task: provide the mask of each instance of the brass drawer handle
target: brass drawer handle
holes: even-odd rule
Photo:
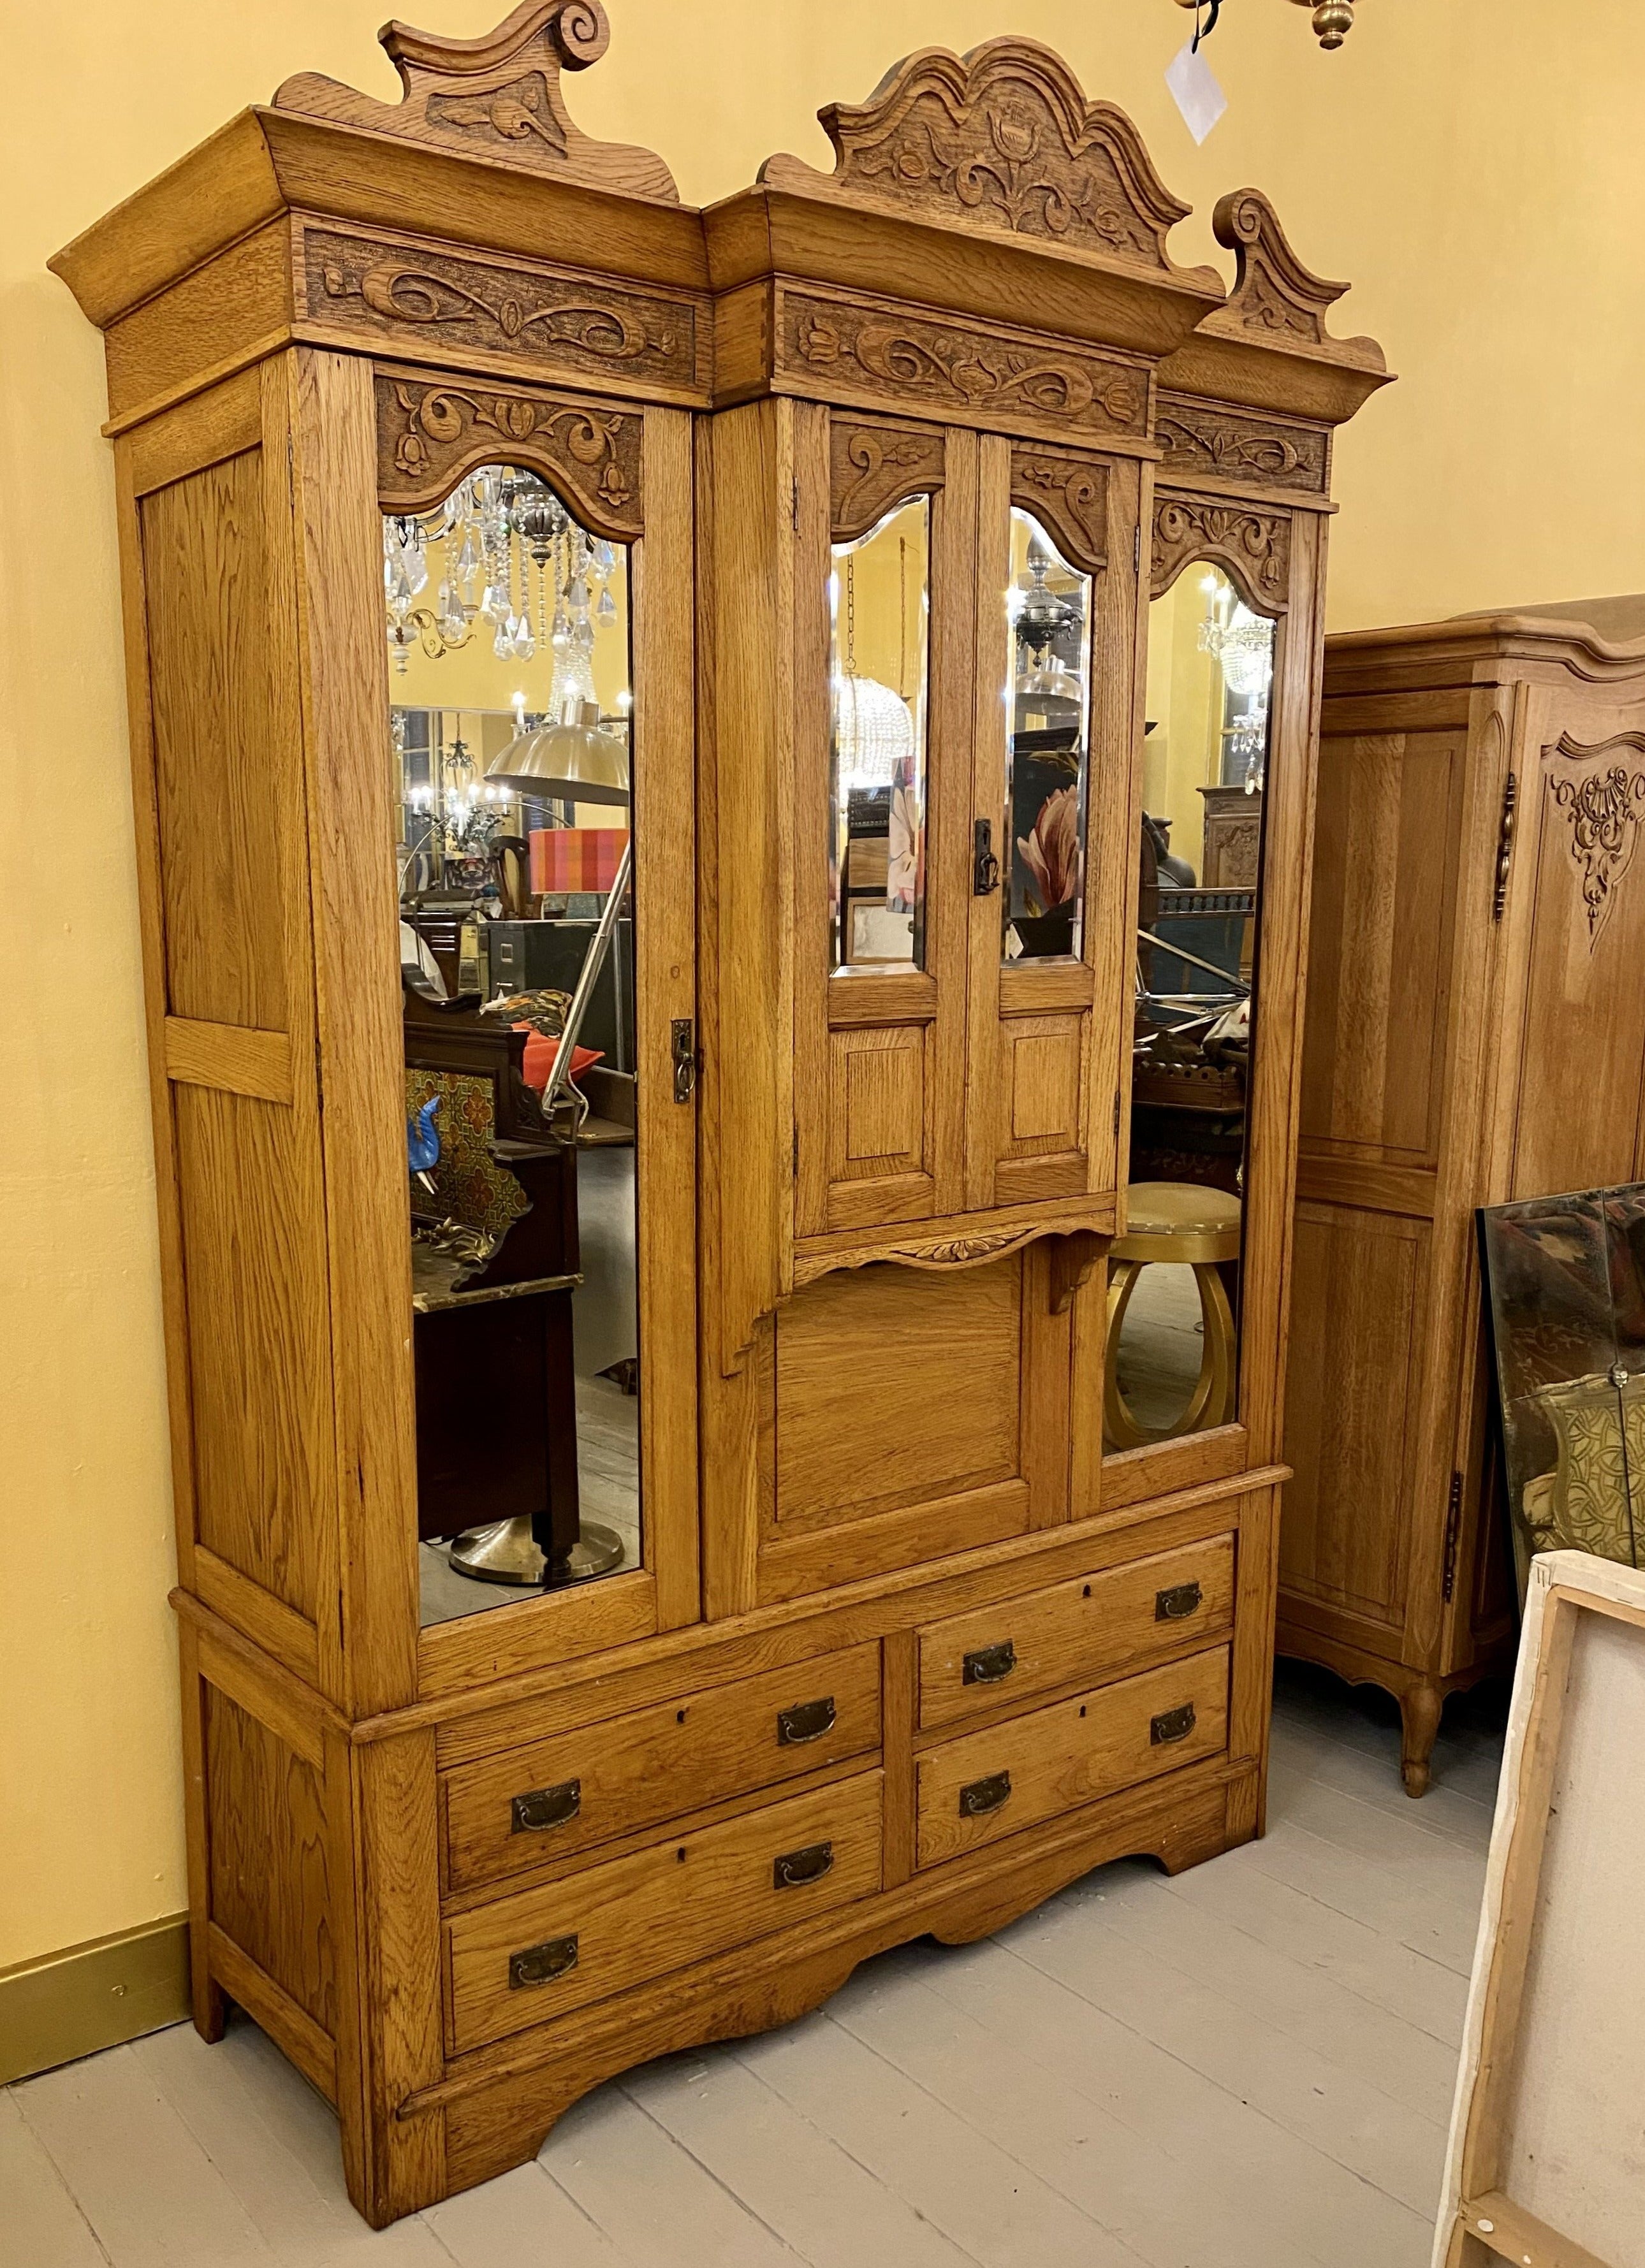
[[[579,1814],[580,1808],[580,1780],[574,1778],[563,1783],[516,1794],[511,1803],[511,1834],[542,1831],[568,1822]]]
[[[1150,1720],[1150,1741],[1153,1745],[1170,1744],[1184,1739],[1194,1729],[1197,1720],[1195,1705],[1191,1702],[1155,1715]]]
[[[836,1702],[831,1695],[779,1711],[777,1716],[777,1740],[779,1746],[801,1745],[822,1737],[835,1726],[837,1719]]]
[[[1002,1681],[1013,1672],[1017,1664],[1014,1641],[1007,1639],[964,1654],[963,1667],[963,1683],[966,1685],[992,1683]]]
[[[579,1955],[579,1938],[574,1933],[542,1942],[513,1954],[509,1960],[509,1984],[511,1990],[534,1987],[553,1980],[576,1966]]]
[[[1155,1601],[1155,1621],[1171,1621],[1187,1618],[1198,1610],[1203,1601],[1202,1587],[1198,1580],[1159,1590]]]
[[[1007,1769],[963,1786],[959,1791],[958,1806],[959,1815],[963,1818],[984,1816],[999,1809],[1006,1803],[1011,1793],[1010,1773]]]
[[[819,1881],[830,1871],[835,1862],[831,1841],[825,1840],[778,1856],[773,1862],[772,1877],[774,1889],[801,1885]]]

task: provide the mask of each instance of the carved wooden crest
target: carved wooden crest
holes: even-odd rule
[[[610,30],[601,0],[524,0],[493,33],[474,40],[441,39],[392,21],[378,35],[399,72],[405,93],[398,104],[386,104],[320,74],[303,74],[284,81],[274,97],[275,107],[631,194],[678,202],[678,193],[666,164],[650,151],[594,141],[583,135],[569,117],[561,92],[561,72],[586,69],[605,54]]]
[[[1580,873],[1591,954],[1615,899],[1616,888],[1634,858],[1641,823],[1645,821],[1645,734],[1632,732],[1596,746],[1583,746],[1566,735],[1546,755],[1595,767],[1578,778],[1553,777],[1550,783],[1553,798],[1570,822],[1570,852]]]
[[[1375,341],[1362,337],[1340,342],[1328,335],[1324,313],[1350,287],[1317,276],[1302,263],[1288,243],[1272,203],[1260,191],[1247,188],[1224,195],[1213,210],[1213,230],[1218,241],[1236,253],[1236,281],[1226,306],[1209,317],[1200,328],[1217,335],[1254,335],[1273,343],[1295,345],[1373,372],[1386,370],[1382,350]]]
[[[959,55],[938,48],[920,51],[895,66],[863,105],[831,105],[818,114],[837,153],[835,172],[827,177],[791,156],[768,159],[760,178],[772,186],[815,189],[822,185],[856,202],[1050,241],[1171,271],[1164,244],[1169,228],[1191,210],[1164,188],[1131,121],[1113,105],[1088,102],[1073,74],[1054,51],[1029,40],[1003,37]]]

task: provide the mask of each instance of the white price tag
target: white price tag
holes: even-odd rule
[[[1197,144],[1202,144],[1227,110],[1227,99],[1201,50],[1196,50],[1191,40],[1184,46],[1165,70],[1165,79],[1189,129]]]

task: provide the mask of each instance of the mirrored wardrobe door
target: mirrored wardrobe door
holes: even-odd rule
[[[970,434],[800,407],[796,411],[796,462],[813,455],[819,497],[826,451],[829,524],[801,525],[796,594],[805,681],[797,698],[797,1233],[801,1236],[925,1219],[958,1210],[962,1198],[961,1108],[963,1078],[965,891],[962,837],[969,796],[975,439]]]
[[[691,1371],[690,1322],[669,1287],[690,1270],[694,1236],[688,1137],[682,1194],[675,1112],[690,1102],[695,1049],[689,1018],[677,1050],[658,1027],[658,947],[678,973],[690,965],[689,747],[672,783],[662,737],[648,740],[643,707],[656,671],[636,667],[644,642],[638,463],[623,464],[610,445],[639,418],[601,420],[567,408],[568,462],[534,449],[473,463],[434,498],[382,513],[382,566],[389,691],[385,752],[397,827],[408,1239],[411,1262],[419,1559],[424,1628],[657,1565],[651,1491],[660,1428],[647,1407],[654,1382],[674,1404]],[[679,820],[685,820],[684,929],[667,877],[680,865]],[[611,461],[603,488],[586,470],[603,443]],[[680,1476],[662,1471],[665,1509]]]
[[[1184,564],[1148,608],[1134,992],[1135,1004],[1125,1233],[1111,1247],[1103,1386],[1103,1440],[1110,1454],[1232,1425],[1242,1418],[1240,1333],[1249,1219],[1252,1067],[1259,1017],[1258,950],[1261,927],[1279,620],[1222,562],[1199,557]]]
[[[1115,926],[1123,923],[1126,870],[1118,853],[1128,809],[1131,695],[1135,636],[1133,552],[1140,479],[1136,466],[985,436],[981,445],[971,924],[970,931],[970,1049],[967,1198],[974,1209],[1098,1195],[1114,1189],[1111,1095],[1118,1066]]]

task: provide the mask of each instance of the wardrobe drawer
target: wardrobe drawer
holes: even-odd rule
[[[922,1729],[963,1720],[1007,1703],[1080,1682],[1099,1682],[1183,1646],[1224,1636],[1233,1625],[1235,1538],[1225,1535],[1168,1553],[1159,1554],[926,1627],[919,1634],[919,1720]]]
[[[754,1677],[705,1690],[527,1746],[444,1775],[447,1884],[455,1891],[485,1883],[878,1748],[881,1735],[880,1647],[873,1642]]]
[[[918,1766],[917,1864],[932,1867],[1017,1830],[1219,1752],[1226,1747],[1230,1652],[1225,1646],[948,1742],[921,1756]]]
[[[793,1926],[880,1889],[882,1876],[882,1774],[877,1770],[586,1869],[546,1888],[522,1892],[455,1918],[446,1926],[449,2038],[458,2054],[612,1995],[748,1940]]]

